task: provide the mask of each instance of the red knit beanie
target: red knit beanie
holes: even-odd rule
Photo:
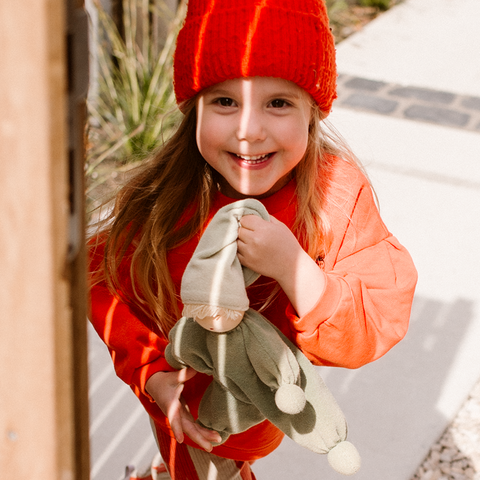
[[[179,104],[191,98],[205,88],[230,79],[255,76],[276,77],[292,81],[312,95],[322,111],[328,113],[336,96],[336,72],[334,39],[331,33],[324,0],[189,0],[185,22],[178,36],[174,62],[174,83],[176,98]]]

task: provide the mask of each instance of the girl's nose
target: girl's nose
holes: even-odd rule
[[[266,136],[266,131],[262,112],[255,109],[250,105],[246,104],[242,109],[239,119],[236,135],[239,141],[245,141],[252,143],[265,140]]]

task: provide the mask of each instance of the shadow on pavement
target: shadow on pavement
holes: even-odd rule
[[[382,358],[371,364],[356,370],[320,368],[319,371],[332,391],[345,414],[349,425],[349,438],[357,447],[362,457],[362,469],[353,477],[357,480],[410,480],[436,440],[441,436],[447,426],[446,416],[441,412],[441,404],[449,401],[445,387],[449,380],[449,372],[472,322],[474,302],[460,298],[451,303],[417,296],[414,303],[409,331],[405,339]],[[315,454],[300,447],[289,439],[285,439],[279,449],[267,458],[257,461],[253,468],[258,480],[276,479],[329,480],[344,478],[329,467],[325,456]]]

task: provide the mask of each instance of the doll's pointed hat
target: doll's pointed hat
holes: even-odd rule
[[[323,112],[329,113],[336,94],[336,72],[334,39],[330,29],[324,0],[189,0],[185,22],[178,36],[174,62],[174,84],[177,101],[180,105],[207,87],[234,78],[259,76],[280,78],[292,81],[309,93]]]
[[[183,315],[188,317],[223,316],[233,319],[241,319],[244,313],[249,307],[249,302],[245,288],[258,279],[259,274],[241,265],[237,255],[237,244],[238,232],[241,218],[246,215],[256,215],[268,221],[269,215],[264,205],[254,199],[245,199],[223,207],[213,218],[202,236],[196,249],[183,275],[181,285],[181,297],[184,304]]]

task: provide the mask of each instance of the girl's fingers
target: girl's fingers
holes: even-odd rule
[[[184,432],[190,439],[196,443],[205,450],[209,452],[211,451],[213,447],[211,443],[202,433],[199,429],[199,425],[189,421],[184,423]]]
[[[156,394],[158,404],[167,417],[174,436],[177,442],[183,443],[186,434],[192,440],[205,450],[210,452],[212,449],[212,442],[220,443],[221,439],[218,433],[200,426],[196,424],[181,394],[184,388],[184,383],[197,374],[193,368],[189,367],[174,372],[170,372],[160,375],[156,380],[151,377],[155,383],[155,387],[152,387]]]
[[[177,388],[178,396],[176,400],[170,404],[166,415],[168,419],[173,433],[177,442],[182,443],[184,439],[184,434],[183,423],[182,419],[184,407],[180,400],[180,395],[183,388],[183,384],[180,384]]]
[[[212,450],[212,442],[220,443],[221,439],[220,435],[216,432],[205,428],[197,424],[194,420],[190,413],[183,407],[182,418],[182,432],[186,434],[192,440],[204,449],[209,452]]]
[[[184,440],[184,436],[185,434],[192,440],[204,449],[209,452],[212,450],[212,446],[211,442],[221,442],[221,437],[217,432],[207,429],[197,424],[190,413],[183,397],[179,397],[177,402],[175,402],[175,406],[172,406],[170,410],[171,415],[167,415],[176,440],[181,444]],[[178,390],[183,390],[183,383]]]
[[[175,438],[178,443],[183,443],[184,439],[184,436],[183,423],[180,417],[175,417],[170,420],[169,418],[169,420],[170,426],[174,435]]]
[[[239,221],[241,230],[242,228],[248,231],[254,231],[257,229],[262,227],[265,223],[270,223],[268,222],[262,218],[256,215],[245,215]]]
[[[179,383],[183,383],[189,380],[194,377],[197,373],[198,372],[193,369],[194,368],[188,367],[177,371],[178,377],[177,375],[177,380]]]
[[[222,439],[218,432],[211,430],[206,429],[202,429],[202,435],[206,438],[211,442],[220,443]]]
[[[172,431],[177,442],[183,443],[186,434],[196,443],[207,451],[212,451],[212,442],[220,443],[221,439],[217,432],[207,429],[196,424],[181,394],[184,388],[184,383],[197,374],[193,368],[189,367],[173,372],[160,372],[150,377],[149,384],[149,392],[155,399],[157,403],[168,419]]]

